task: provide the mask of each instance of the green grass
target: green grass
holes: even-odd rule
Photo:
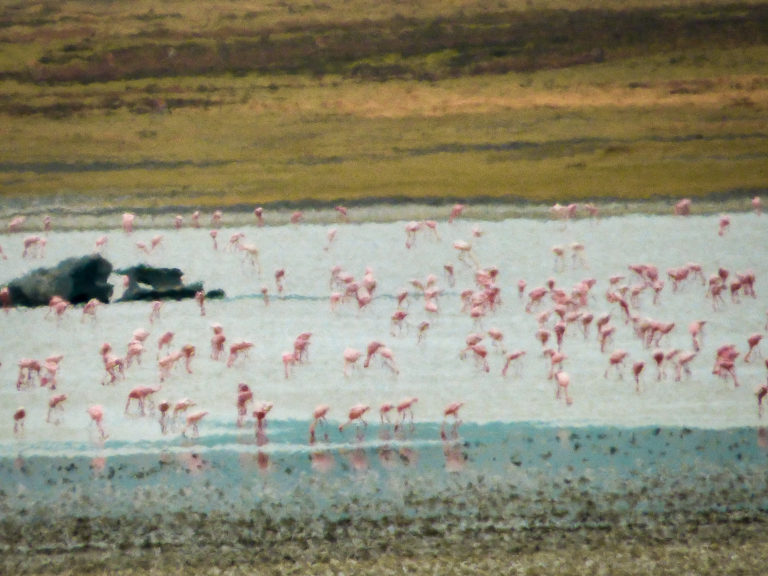
[[[622,24],[620,43],[604,45],[605,59],[574,64],[570,59],[606,32],[577,26],[588,14],[576,9],[609,6],[573,2],[574,29],[563,19],[562,2],[502,2],[497,6],[457,0],[449,5],[428,0],[413,7],[392,3],[265,4],[233,0],[217,3],[217,12],[194,10],[189,3],[111,2],[19,5],[7,11],[0,32],[0,196],[10,199],[86,197],[101,206],[224,206],[254,203],[361,202],[376,199],[452,200],[477,198],[542,202],[716,195],[738,190],[750,195],[766,189],[768,180],[768,48],[764,34],[768,21],[742,22],[742,15],[759,14],[761,3],[718,2],[703,8],[689,1],[670,4],[639,0],[625,6],[643,9],[635,15],[599,13]],[[199,57],[221,52],[216,68],[201,75],[192,57],[189,69],[164,70],[148,56],[115,65],[127,75],[98,81],[56,81],[54,76],[74,63],[109,78],[116,72],[102,65],[105,53],[120,47],[142,50],[181,45],[191,40],[207,49]],[[272,70],[228,70],[236,38],[257,38],[267,33],[270,42],[295,38],[297,51],[310,36],[317,45],[314,68],[296,71],[291,59],[273,53]],[[566,40],[546,36],[544,24],[531,33],[537,45],[526,48],[537,63],[528,70],[518,71],[513,39],[495,55],[479,39],[500,20],[516,21],[514,11],[533,22],[556,21]],[[341,44],[323,53],[324,43],[350,33],[349,21],[366,24],[353,42],[365,42],[365,31],[388,39],[356,60],[342,60]],[[399,26],[419,31],[425,39],[417,54],[392,51],[390,31]],[[676,22],[686,33],[675,36],[633,37],[659,19]],[[466,25],[467,45],[457,45],[450,26]],[[724,40],[717,26],[745,28],[731,40]],[[35,73],[55,74],[43,83]]]

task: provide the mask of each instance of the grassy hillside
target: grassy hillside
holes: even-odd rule
[[[266,3],[234,0],[208,3],[103,1],[92,2],[1,2],[0,27],[0,196],[17,206],[36,200],[114,206],[228,206],[236,204],[368,202],[372,199],[444,201],[482,199],[540,202],[752,194],[768,189],[768,5],[758,2],[603,2],[425,0],[419,3],[348,1]]]

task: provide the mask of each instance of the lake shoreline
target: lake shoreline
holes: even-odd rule
[[[199,228],[244,226],[258,224],[254,211],[257,206],[263,208],[263,225],[268,226],[279,226],[291,224],[291,218],[297,212],[301,212],[301,222],[309,224],[378,223],[429,219],[448,221],[452,207],[458,203],[447,198],[443,201],[424,201],[420,199],[394,201],[383,199],[368,202],[330,205],[315,202],[262,204],[255,202],[248,204],[243,203],[221,207],[222,218],[218,225],[212,222],[213,209],[199,210]],[[67,200],[39,201],[31,204],[9,200],[4,207],[0,207],[0,222],[9,223],[14,217],[22,217],[26,220],[16,231],[31,233],[43,231],[43,218],[51,217],[51,230],[108,230],[121,228],[123,212],[135,213],[134,229],[174,229],[176,216],[182,216],[181,227],[192,227],[194,206],[174,206],[132,209],[128,205],[99,207],[92,199],[85,203]],[[550,219],[554,217],[553,205],[520,200],[509,202],[479,198],[471,201],[461,202],[465,207],[461,217],[473,220],[490,221],[525,218],[532,219]],[[630,214],[671,215],[678,198],[659,198],[650,200],[620,199],[576,203],[572,218],[619,217]],[[767,193],[768,189],[758,189],[692,199],[690,216],[705,216],[724,213],[748,212],[752,210],[751,198]],[[336,206],[345,206],[348,216],[343,216]],[[594,206],[598,211],[595,217],[586,206]]]
[[[404,570],[417,573],[437,572],[449,574],[491,573],[552,574],[594,573],[595,569],[632,574],[682,573],[721,574],[726,566],[729,573],[760,574],[768,549],[764,536],[766,525],[764,515],[733,512],[706,518],[674,519],[669,525],[654,527],[604,524],[567,529],[545,525],[523,530],[505,530],[488,523],[481,529],[455,527],[446,533],[433,529],[428,519],[413,521],[398,518],[384,525],[353,521],[324,525],[324,533],[311,534],[305,527],[292,531],[278,523],[268,528],[249,526],[247,522],[229,522],[223,517],[201,516],[188,519],[179,529],[175,542],[163,541],[161,530],[149,520],[140,526],[131,518],[109,527],[112,531],[110,542],[83,544],[77,539],[93,528],[76,518],[68,525],[47,526],[45,531],[60,530],[74,538],[70,545],[49,546],[43,541],[34,546],[22,546],[3,551],[2,567],[11,574],[177,574],[184,573],[219,574],[400,573]],[[27,528],[27,538],[35,535]]]

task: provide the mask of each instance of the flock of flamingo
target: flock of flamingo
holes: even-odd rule
[[[536,318],[538,350],[524,349],[506,350],[504,333],[496,328],[483,329],[483,320],[492,316],[502,303],[502,285],[498,268],[481,266],[471,242],[457,240],[453,244],[458,264],[469,268],[475,284],[459,293],[461,312],[473,320],[476,330],[467,335],[458,356],[473,359],[479,372],[490,372],[489,346],[503,355],[502,377],[519,371],[524,357],[539,354],[547,364],[547,379],[553,383],[554,397],[572,405],[571,374],[565,370],[570,339],[593,337],[602,354],[607,355],[604,377],[622,377],[630,356],[626,350],[613,346],[617,326],[629,326],[648,356],[631,363],[631,374],[639,394],[648,366],[654,367],[656,381],[673,376],[677,382],[690,374],[690,365],[699,355],[707,320],[693,317],[687,326],[691,349],[663,348],[669,333],[680,330],[676,323],[656,320],[639,314],[639,297],[649,293],[656,304],[664,291],[677,293],[698,284],[714,312],[725,307],[727,298],[734,303],[756,296],[754,271],[721,268],[707,277],[699,264],[691,263],[661,271],[653,264],[629,264],[626,270],[607,278],[604,297],[595,296],[596,278],[586,278],[569,288],[562,287],[554,277],[531,289],[522,278],[512,290],[526,314]],[[180,430],[184,436],[197,437],[200,424],[209,412],[189,398],[153,401],[180,363],[186,373],[192,373],[192,362],[198,355],[197,347],[189,343],[171,351],[176,335],[169,330],[157,337],[157,382],[134,386],[126,393],[125,413],[140,417],[156,416],[163,434]],[[41,387],[50,390],[45,421],[55,425],[58,413],[64,410],[69,396],[58,387],[57,375],[63,356],[57,353],[42,360],[18,358],[17,391]],[[330,309],[350,304],[362,312],[377,295],[377,280],[370,266],[359,280],[336,265],[330,270]],[[411,280],[411,288],[398,291],[388,328],[393,336],[400,335],[409,317],[408,299],[418,294],[426,313],[435,317],[440,313],[441,279],[431,273],[425,280]],[[105,341],[99,351],[104,367],[103,386],[120,386],[134,363],[140,363],[149,345],[150,331],[139,329],[133,332],[124,354],[117,354],[111,344]],[[375,408],[362,402],[347,408],[347,419],[338,426],[339,431],[356,422],[360,431],[368,425],[365,417],[376,410],[382,426],[394,425],[395,431],[413,421],[417,397],[409,396],[396,403],[387,402]],[[739,387],[738,362],[749,363],[759,356],[762,331],[745,335],[746,351],[743,355],[735,343],[722,344],[713,358],[712,374]],[[379,340],[371,340],[364,351],[349,347],[342,351],[342,371],[346,378],[361,365],[367,369],[375,359],[395,376],[401,371],[392,349]],[[251,388],[242,381],[233,396],[235,424],[243,427],[251,414],[257,436],[264,430],[273,402],[257,401]],[[213,322],[209,358],[231,367],[247,357],[255,342],[244,340],[229,341],[221,325]],[[289,380],[296,366],[308,362],[312,332],[298,334],[292,350],[282,354],[283,375]],[[574,241],[569,247],[553,246],[554,272],[565,270],[570,253],[572,267],[587,268],[583,245]],[[424,220],[405,224],[405,250],[415,250],[422,234],[440,239],[438,221]],[[42,234],[27,235],[23,240],[22,259],[43,258],[47,242],[45,234],[52,229],[52,218],[44,218]],[[243,233],[234,233],[222,249],[237,251],[261,273],[258,247],[245,242]],[[599,219],[599,208],[591,204],[553,205],[550,216],[565,223],[583,210],[588,218]],[[465,402],[457,400],[443,406],[441,435],[447,438],[446,422],[453,421],[453,435],[461,422],[459,412]],[[331,407],[323,403],[312,409],[308,440],[314,444],[318,427],[324,427]],[[102,441],[108,439],[103,406],[91,403],[86,410]],[[48,314],[58,318],[71,313],[72,305],[57,296],[51,300]],[[218,250],[223,212],[212,213],[210,235],[213,250]],[[20,406],[13,414],[13,433],[23,439],[27,410]],[[154,236],[150,243],[136,242],[136,248],[149,255],[165,241],[163,235]],[[755,389],[758,414],[762,418],[768,386],[765,382]],[[685,198],[672,207],[676,218],[689,216],[692,202]],[[92,300],[81,307],[83,320],[96,317],[101,303]],[[164,303],[157,301],[149,305],[148,323],[153,324],[159,318]],[[16,217],[8,224],[8,233],[21,234],[25,228],[25,217]],[[453,264],[443,265],[443,278],[452,288],[457,283]],[[133,234],[135,215],[126,212],[122,219],[123,234]],[[417,325],[417,345],[428,336],[431,321],[425,320]],[[281,294],[286,271],[282,267],[273,273],[276,291]],[[6,313],[14,306],[7,288],[1,288],[0,300]],[[454,205],[447,220],[449,225],[463,216],[465,205]],[[725,214],[719,218],[717,235],[727,235],[731,221]],[[207,314],[204,290],[194,297],[201,317]],[[597,300],[605,301],[609,310],[596,315],[590,307]],[[253,212],[257,226],[264,226],[264,210],[258,206]],[[348,222],[348,208],[337,206],[339,223]],[[292,225],[300,225],[305,216],[298,210],[289,217]],[[337,228],[328,229],[326,252],[336,237]],[[105,235],[96,240],[95,250],[103,249],[109,240]],[[200,212],[193,213],[190,226],[200,228]],[[176,215],[172,227],[185,227],[183,216]],[[756,215],[761,215],[760,199],[751,200]],[[261,287],[264,304],[269,306],[269,289]],[[478,238],[484,233],[476,226],[471,233]],[[9,258],[0,245],[0,258]]]

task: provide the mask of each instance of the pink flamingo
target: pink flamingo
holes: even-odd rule
[[[175,351],[158,359],[159,374],[159,378],[161,382],[165,381],[169,377],[172,370],[183,355],[181,351]]]
[[[274,275],[275,277],[276,288],[278,293],[282,293],[284,288],[282,283],[285,276],[285,270],[281,268],[281,269],[276,270]]]
[[[736,387],[740,386],[735,371],[735,361],[739,354],[739,353],[732,344],[727,344],[722,346],[717,350],[715,364],[712,373],[720,376],[724,378],[730,376],[733,380],[735,388]]]
[[[59,394],[51,397],[48,402],[48,411],[47,413],[46,422],[51,422],[51,417],[54,410],[63,410],[63,403],[68,399],[67,394]]]
[[[290,367],[296,364],[297,360],[295,354],[291,352],[284,352],[281,357],[284,368],[284,375],[286,379],[290,378],[291,371]]]
[[[395,328],[398,328],[398,332],[402,332],[403,325],[405,324],[405,320],[408,315],[406,311],[399,309],[392,314],[390,325],[391,330],[390,331],[393,336],[397,335],[395,334]]]
[[[190,408],[196,405],[194,401],[190,399],[185,397],[177,401],[174,406],[173,411],[173,417],[175,421],[179,414],[184,413]]]
[[[19,435],[23,433],[24,427],[24,422],[26,415],[26,411],[24,407],[20,407],[13,413],[14,427],[14,434]]]
[[[472,352],[474,358],[479,367],[486,372],[490,372],[490,368],[487,359],[487,355],[488,353],[486,347],[480,343],[475,343],[467,347],[468,351]]]
[[[690,198],[684,198],[677,202],[673,207],[673,211],[675,215],[686,216],[690,214],[691,202]]]
[[[393,351],[389,347],[384,347],[380,349],[379,354],[383,359],[384,365],[392,371],[395,375],[399,374],[399,369],[395,360]]]
[[[679,382],[681,380],[683,371],[687,376],[691,376],[690,364],[697,354],[695,351],[688,351],[686,352],[680,352],[676,357],[676,376],[675,380]]]
[[[125,359],[125,366],[126,368],[130,367],[134,359],[136,360],[137,364],[141,365],[141,356],[144,352],[144,348],[143,344],[138,340],[134,339],[129,342]]]
[[[537,331],[535,335],[536,339],[541,343],[542,347],[546,346],[549,339],[551,335],[550,331],[542,328]]]
[[[125,363],[124,359],[107,353],[102,356],[105,370],[109,379],[109,384],[114,384],[118,378],[124,378],[125,372]],[[106,383],[104,380],[102,384]]]
[[[467,207],[463,204],[458,203],[453,206],[449,215],[449,220],[448,218],[449,223],[452,223],[463,214],[463,210]]]
[[[527,286],[527,282],[523,279],[519,279],[517,283],[518,297],[522,299],[523,298],[525,294],[525,290]]]
[[[360,351],[356,349],[352,348],[348,348],[344,350],[343,355],[344,363],[343,372],[345,376],[349,376],[349,368],[354,368],[361,355]]]
[[[122,225],[123,231],[127,234],[132,234],[133,230],[135,215],[132,213],[127,212],[122,214]]]
[[[8,225],[8,232],[13,233],[18,232],[26,221],[26,216],[17,216],[12,218]]]
[[[102,252],[105,246],[107,245],[108,241],[108,236],[104,235],[103,235],[99,237],[98,237],[95,242],[95,247],[97,252]]]
[[[707,321],[695,321],[690,323],[688,330],[691,335],[693,347],[694,351],[699,352],[701,345],[700,338],[703,334],[703,329]]]
[[[426,335],[426,333],[430,326],[430,323],[427,321],[421,321],[417,327],[417,342],[420,343],[422,342]]]
[[[581,326],[583,333],[585,339],[588,338],[589,332],[589,327],[594,319],[594,315],[590,312],[584,312],[579,316],[578,320]]]
[[[168,331],[161,335],[161,336],[158,340],[158,352],[162,351],[163,348],[170,348],[171,343],[174,337],[174,332]]]
[[[256,268],[258,274],[261,275],[261,266],[259,256],[260,251],[256,245],[249,243],[245,243],[240,245],[239,246],[239,250],[243,252],[247,261],[250,262],[252,266]]]
[[[60,363],[63,358],[63,355],[54,355],[45,359],[42,366],[46,371],[46,375],[41,378],[40,383],[42,387],[48,387],[52,390],[55,390],[57,386],[57,381],[56,379]]]
[[[321,404],[316,406],[313,412],[313,419],[310,425],[310,436],[309,440],[311,444],[315,442],[315,433],[318,423],[328,424],[327,423],[326,417],[330,409],[330,406],[326,404]]]
[[[644,361],[638,361],[633,364],[632,370],[634,379],[636,384],[636,391],[640,393],[640,376],[644,369],[645,365]]]
[[[506,355],[506,360],[501,372],[501,376],[506,376],[508,370],[511,364],[514,362],[518,372],[520,368],[521,363],[517,361],[527,354],[525,350],[516,350]]]
[[[236,399],[237,413],[237,417],[236,424],[238,427],[242,426],[247,413],[247,404],[253,400],[253,395],[248,385],[244,383],[238,383],[238,391]]]
[[[125,407],[125,413],[127,414],[132,400],[136,400],[141,414],[143,417],[145,414],[145,401],[149,401],[151,410],[152,406],[150,396],[159,391],[162,388],[159,386],[155,387],[149,386],[137,386],[129,392],[127,401]]]
[[[298,335],[294,341],[294,350],[293,354],[296,361],[299,362],[303,362],[308,360],[308,354],[310,341],[312,334],[311,332],[305,332]]]
[[[448,284],[451,288],[455,286],[455,276],[454,269],[453,265],[449,264],[445,264],[443,267]]]
[[[108,437],[103,426],[104,410],[101,405],[91,405],[87,410],[92,422],[95,423],[99,433],[100,438],[103,440]]]
[[[181,353],[184,358],[185,362],[185,369],[188,374],[192,374],[191,366],[191,362],[192,358],[196,355],[196,349],[194,345],[188,344],[182,347]]]
[[[662,377],[666,377],[666,372],[663,367],[666,356],[665,352],[663,350],[656,348],[652,353],[652,357],[657,367],[657,380],[661,380]]]
[[[386,402],[381,405],[379,409],[380,421],[382,425],[386,423],[388,424],[391,423],[390,416],[389,418],[389,414],[395,407],[391,402]]]
[[[557,386],[555,398],[559,400],[561,393],[564,395],[567,406],[573,404],[573,399],[569,394],[570,378],[569,374],[561,370],[555,373],[555,379]]]
[[[231,235],[228,242],[227,247],[227,252],[238,248],[241,241],[245,238],[245,234],[242,232],[236,232]]]
[[[755,212],[759,217],[762,213],[762,211],[761,198],[758,196],[754,196],[751,201],[752,208],[753,208]]]
[[[100,300],[96,298],[92,298],[87,301],[82,310],[81,322],[83,322],[88,315],[95,320],[96,310],[103,304]]]
[[[408,250],[415,245],[416,238],[417,232],[422,228],[422,222],[412,221],[405,225],[406,237],[405,245]]]
[[[503,344],[504,336],[503,332],[497,328],[491,327],[487,332],[493,343],[493,346],[499,347],[502,354],[507,354]]]
[[[164,237],[161,233],[152,237],[150,243],[150,251],[154,251],[159,246],[162,244]]]
[[[549,356],[550,361],[550,365],[548,375],[548,379],[552,379],[555,375],[556,371],[556,367],[561,368],[563,363],[568,357],[565,353],[550,348],[546,348],[543,352],[545,356]]]
[[[263,214],[263,209],[261,206],[257,206],[254,210],[253,213],[257,220],[257,226],[259,227],[263,227],[264,225]]]
[[[761,356],[759,345],[764,336],[760,333],[754,333],[749,336],[747,340],[749,349],[744,357],[744,361],[748,363],[752,355]]]
[[[160,318],[161,311],[163,306],[163,302],[159,300],[152,301],[149,319],[150,324],[153,324],[155,320]]]
[[[404,422],[409,415],[412,428],[414,425],[413,405],[418,401],[418,397],[407,397],[397,404],[396,409],[400,417],[399,422],[394,426],[397,430]]]
[[[224,345],[226,341],[226,337],[223,333],[223,327],[219,324],[213,324],[212,327],[214,333],[211,339],[211,348],[212,346],[211,357],[214,360],[219,360],[224,350]]]
[[[600,345],[600,351],[605,352],[608,343],[612,341],[615,332],[615,328],[612,324],[608,323],[599,328],[598,333],[598,338]]]
[[[29,258],[43,257],[47,240],[41,236],[33,235],[25,238],[23,242],[23,249],[22,258],[31,257]]]
[[[529,291],[528,296],[529,300],[526,306],[525,311],[530,313],[534,307],[540,304],[543,299],[548,293],[548,289],[544,287],[538,287]]]
[[[257,433],[262,432],[266,426],[266,418],[268,414],[273,408],[273,402],[263,402],[259,404],[253,412],[253,417],[256,418],[256,427]]]
[[[464,404],[464,402],[459,401],[455,401],[448,404],[443,410],[444,418],[441,427],[441,438],[446,441],[449,437],[445,429],[446,421],[449,417],[453,417],[454,421],[451,431],[451,437],[456,438],[457,436],[458,428],[461,423],[461,420],[459,416],[459,410]]]
[[[330,248],[336,237],[338,231],[336,228],[332,228],[327,231],[327,243],[324,247],[324,251],[328,252]]]
[[[195,438],[199,436],[199,430],[198,426],[200,422],[208,413],[207,411],[201,410],[189,414],[186,418],[186,424],[182,432],[183,435],[186,436],[186,432],[190,427],[192,430],[192,437]]]
[[[339,426],[339,432],[343,431],[343,428],[355,421],[359,421],[365,426],[367,427],[367,423],[364,419],[364,414],[370,410],[370,406],[362,404],[356,404],[350,408],[348,415],[348,420],[340,425]]]
[[[371,341],[368,345],[366,351],[366,357],[363,366],[364,368],[368,368],[373,357],[378,351],[386,346],[380,341]]]
[[[290,219],[291,224],[298,224],[302,222],[304,218],[304,216],[303,212],[296,210],[298,211],[295,211],[291,214]]]
[[[206,316],[205,303],[205,294],[204,290],[196,291],[194,298],[199,307],[201,316]]]
[[[726,215],[722,215],[719,220],[719,224],[718,235],[723,237],[730,226],[730,218]]]
[[[758,407],[758,414],[760,418],[762,418],[764,409],[763,406],[763,401],[768,395],[768,384],[764,384],[759,386],[755,393],[756,395]]]
[[[248,351],[255,345],[251,342],[247,341],[237,341],[231,345],[228,359],[226,364],[229,368],[234,364],[237,359],[241,354],[245,357],[249,356],[248,355]]]
[[[476,268],[479,267],[479,263],[472,250],[472,245],[468,242],[462,240],[458,240],[453,243],[454,250],[455,248],[458,252],[458,259],[465,264],[468,265],[467,258],[469,258]]]
[[[33,359],[23,358],[18,362],[19,372],[16,384],[17,390],[19,390],[32,384],[33,374],[39,378],[42,366],[39,362]]]
[[[444,410],[444,417],[447,418],[451,416],[458,422],[460,422],[459,413],[460,408],[465,404],[461,401],[454,401],[447,405]]]

